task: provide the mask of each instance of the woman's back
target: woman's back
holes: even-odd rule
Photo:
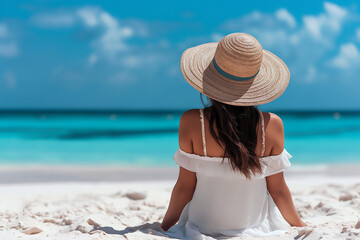
[[[192,152],[185,152],[181,145],[174,157],[175,162],[180,166],[190,171],[196,172],[197,181],[195,190],[191,201],[184,210],[183,216],[178,223],[187,222],[187,232],[192,231],[195,235],[201,233],[209,235],[219,234],[226,235],[249,234],[263,236],[263,229],[266,232],[272,229],[285,229],[288,225],[275,206],[267,191],[266,181],[265,177],[283,169],[287,168],[290,164],[288,160],[290,156],[284,149],[280,155],[261,158],[263,174],[255,174],[249,179],[239,172],[233,169],[230,164],[228,158],[222,158],[224,151],[222,148],[210,134],[208,116],[205,115],[212,113],[201,110],[191,110],[180,120],[186,123],[179,132],[179,136],[185,138],[187,135],[187,141],[181,140],[185,148],[192,146]],[[260,156],[266,151],[266,134],[263,117],[260,115],[258,138],[258,142],[256,150]],[[268,149],[272,149],[270,144],[268,144]],[[271,166],[277,166],[275,169]],[[176,231],[176,227],[172,231]]]
[[[183,137],[186,138],[182,145],[180,148],[186,152],[202,156],[204,155],[203,146],[200,115],[199,109],[191,109],[183,114],[181,119],[182,123],[179,130],[179,138]],[[263,117],[264,123],[263,122],[265,142],[264,152],[263,156],[277,155],[281,153],[284,147],[284,134],[281,120],[276,114],[265,112],[261,112]],[[216,140],[212,136],[210,131],[208,118],[209,120],[212,108],[203,108],[204,118],[204,131],[206,146],[207,156],[214,157],[224,157],[224,150],[222,146],[218,144]],[[257,134],[257,145],[255,153],[261,156],[262,146],[262,141],[261,120],[259,123]],[[191,145],[187,144],[191,142]],[[215,126],[215,131],[217,131]]]

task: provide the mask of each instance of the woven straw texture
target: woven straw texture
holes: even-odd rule
[[[269,51],[263,50],[259,42],[253,36],[243,33],[234,33],[224,37],[219,43],[206,43],[186,50],[181,57],[181,70],[185,78],[189,84],[202,93],[211,98],[230,105],[249,106],[264,104],[274,100],[280,96],[285,90],[288,85],[290,77],[289,71],[285,63],[278,57]],[[237,81],[225,77],[216,70],[212,61],[214,57],[216,62],[221,69],[229,74],[238,77],[247,77],[255,75],[258,70],[258,74],[252,79],[244,81]]]

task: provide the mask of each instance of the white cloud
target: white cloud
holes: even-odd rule
[[[292,28],[296,27],[296,21],[293,15],[289,13],[287,9],[281,8],[283,9],[278,9],[275,13],[275,14],[277,18],[278,19],[285,22]]]
[[[348,69],[352,67],[359,66],[360,66],[360,54],[358,48],[352,43],[347,43],[340,46],[340,51],[338,55],[329,62],[334,66],[338,68],[344,69]]]
[[[61,28],[73,26],[75,23],[76,19],[74,15],[70,13],[66,12],[56,12],[54,13],[44,13],[33,15],[30,20],[33,24],[39,26],[39,27],[52,28]]]
[[[119,53],[128,49],[128,47],[125,41],[129,38],[133,36],[134,30],[130,27],[126,26],[122,26],[119,20],[114,17],[109,13],[98,8],[92,7],[86,7],[79,9],[76,13],[79,18],[86,27],[91,28],[100,28],[102,33],[98,38],[93,41],[92,45],[94,48],[94,54],[97,56],[101,56],[106,58],[112,61],[117,59],[117,56]]]
[[[86,7],[82,7],[78,9],[59,12],[52,12],[36,14],[31,18],[31,22],[38,27],[47,27],[60,28],[58,27],[68,28],[76,26],[81,26],[85,27],[85,30],[93,33],[96,37],[92,40],[91,45],[93,51],[90,55],[87,60],[90,65],[93,65],[101,59],[106,59],[111,62],[115,63],[118,62],[121,54],[129,51],[130,47],[126,41],[135,35],[137,31],[136,27],[141,26],[141,22],[137,21],[134,27],[122,24],[120,20],[116,18],[108,12],[98,7],[88,6]],[[144,33],[143,24],[142,26],[140,35]]]
[[[274,50],[277,48],[285,54],[290,54],[288,53],[290,41],[292,37],[294,29],[289,25],[291,25],[282,18],[278,16],[283,14],[285,10],[278,9],[275,13],[271,14],[263,13],[256,11],[249,14],[236,19],[230,20],[224,23],[222,27],[226,30],[232,32],[245,32],[255,36],[259,40],[265,50],[268,48]],[[279,14],[279,12],[283,12],[282,14]],[[290,17],[292,15],[289,13]]]
[[[290,69],[291,73],[293,79],[310,83],[316,81],[327,81],[334,78],[340,79],[338,76],[344,77],[344,73],[338,69],[344,69],[349,65],[351,61],[360,64],[356,57],[359,52],[355,45],[344,45],[338,56],[333,59],[329,66],[329,57],[336,48],[337,43],[341,37],[341,32],[344,25],[351,21],[360,21],[351,17],[350,9],[346,9],[333,3],[325,2],[323,6],[323,11],[317,14],[304,16],[301,21],[292,23],[291,17],[286,20],[286,15],[292,16],[291,13],[286,14],[284,9],[280,9],[272,13],[263,13],[256,11],[236,19],[229,20],[222,25],[222,30],[229,32],[235,32],[239,31],[248,33],[257,38],[264,48],[271,51],[283,59]],[[345,77],[350,77],[360,73],[360,68],[353,66],[353,68],[346,70],[349,74]],[[210,34],[209,39],[213,38]],[[337,68],[333,68],[336,64]]]
[[[105,32],[99,40],[100,47],[108,54],[112,54],[126,49],[127,45],[123,41],[133,35],[133,31],[131,28],[127,27],[123,27],[119,26],[116,20],[115,20],[109,15],[105,13],[101,15],[101,17],[106,24],[105,27],[106,28]]]
[[[334,33],[338,33],[341,29],[341,27],[345,19],[347,14],[347,10],[333,3],[325,2],[324,5],[325,12],[321,14],[314,16],[315,15],[309,16],[304,16],[303,19],[305,27],[310,34],[317,40],[325,40],[325,34]]]
[[[45,13],[34,15],[31,19],[32,23],[39,27],[52,27],[56,28],[61,27],[72,27],[80,24],[91,30],[98,31],[97,36],[92,42],[91,45],[94,50],[88,59],[88,63],[91,65],[95,64],[100,58],[105,58],[111,61],[116,61],[118,54],[128,49],[128,46],[125,41],[129,38],[133,36],[134,30],[128,26],[122,26],[119,20],[114,17],[109,13],[97,7],[83,7],[74,11],[53,13]]]
[[[343,8],[333,3],[328,2],[324,2],[324,7],[327,13],[334,18],[339,20],[344,18],[345,17],[347,13],[346,9]]]
[[[18,55],[19,51],[17,44],[14,42],[3,42],[5,43],[0,42],[0,56],[3,57],[14,57]]]
[[[305,16],[303,20],[305,24],[306,28],[311,34],[313,36],[318,39],[322,38],[321,37],[321,29],[324,22],[326,21],[324,17],[306,16]]]
[[[142,44],[141,48],[130,44],[127,42],[132,38],[138,37],[143,38],[148,36],[145,24],[140,21],[134,21],[136,20],[125,22],[121,21],[109,13],[99,8],[93,7],[84,7],[76,11],[76,14],[80,20],[81,23],[85,25],[87,29],[99,32],[98,36],[91,42],[91,44],[93,51],[88,59],[88,64],[93,65],[103,59],[105,59],[128,73],[124,74],[135,75],[133,71],[139,67],[151,66],[156,65],[151,71],[158,69],[166,58],[167,52],[161,52],[158,48],[159,46],[166,51],[169,46],[169,42],[165,39],[163,39],[154,46],[150,44],[147,46]],[[115,78],[120,80],[120,77]]]
[[[3,76],[4,81],[5,85],[8,89],[15,89],[17,84],[17,79],[15,75],[12,71],[8,71],[4,73]]]
[[[99,7],[89,6],[85,6],[80,8],[61,12],[62,16],[71,16],[71,21],[64,21],[62,25],[53,18],[52,21],[60,24],[45,25],[37,24],[35,20],[41,18],[34,16],[31,22],[38,27],[48,27],[53,26],[56,30],[60,26],[79,30],[81,36],[89,36],[89,44],[91,51],[86,56],[84,60],[84,66],[86,71],[95,71],[98,66],[104,71],[106,68],[106,73],[102,78],[109,83],[122,83],[128,81],[135,81],[138,79],[146,80],[145,79],[153,80],[155,73],[161,70],[163,72],[168,66],[174,64],[171,57],[176,51],[169,51],[170,44],[166,38],[152,40],[149,29],[159,28],[159,23],[146,23],[140,19],[127,19],[121,20],[117,18],[109,12],[104,10]],[[83,69],[77,69],[67,66],[63,66],[53,73],[53,78],[68,81],[70,89],[74,87],[72,81],[80,82],[85,80],[80,78],[80,74],[75,74]],[[42,13],[41,17],[54,15],[58,18],[60,13]],[[95,72],[91,76],[98,81],[98,78]],[[151,40],[144,43],[144,39]],[[102,64],[103,62],[111,64]],[[88,77],[87,81],[91,81]]]
[[[231,19],[231,20],[225,22],[222,27],[226,30],[236,31],[239,32],[243,32],[243,28],[251,29],[262,28],[266,28],[270,29],[282,27],[283,29],[289,28],[289,23],[283,19],[280,19],[272,14],[265,14],[258,11],[255,11],[248,14],[235,19]],[[279,12],[282,12],[281,8]],[[289,15],[291,16],[290,12]]]
[[[97,14],[101,11],[99,8],[93,7],[83,7],[85,8],[80,8],[77,12],[77,14],[84,23],[86,26],[91,28],[97,26],[98,22]]]

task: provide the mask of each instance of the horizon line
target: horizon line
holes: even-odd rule
[[[86,114],[179,114],[184,112],[190,109],[141,109],[116,109],[106,108],[102,109],[96,108],[77,108],[79,109],[71,108],[37,108],[31,109],[27,108],[1,109],[0,107],[0,114],[37,114]],[[355,114],[360,114],[360,109],[304,109],[274,109],[270,110],[264,110],[267,111],[281,114],[282,113],[297,114],[295,113],[308,114]]]

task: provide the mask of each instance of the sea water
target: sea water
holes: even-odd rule
[[[0,165],[84,165],[145,167],[150,166],[175,166],[172,157],[178,147],[178,137],[177,133],[181,111],[177,111],[116,112],[4,112],[0,113]],[[293,157],[291,161],[293,165],[328,164],[341,163],[360,163],[360,113],[354,112],[289,112],[291,113],[281,112],[277,113],[282,118],[285,129],[285,148]]]

